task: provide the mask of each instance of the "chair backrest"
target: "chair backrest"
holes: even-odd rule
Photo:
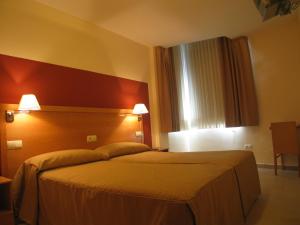
[[[273,152],[277,153],[300,154],[299,148],[299,144],[297,136],[296,123],[296,122],[292,121],[294,122],[283,122],[271,123],[271,127],[270,127],[272,134],[273,148]]]

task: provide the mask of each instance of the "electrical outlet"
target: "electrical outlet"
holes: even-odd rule
[[[136,137],[142,137],[143,135],[143,131],[136,131],[135,133]]]
[[[247,150],[253,149],[253,145],[251,144],[244,144],[244,149]]]
[[[12,150],[21,149],[23,146],[22,140],[15,140],[11,141],[7,141],[7,146],[8,150]]]
[[[97,135],[88,135],[87,138],[87,143],[90,143],[98,141],[97,140]]]

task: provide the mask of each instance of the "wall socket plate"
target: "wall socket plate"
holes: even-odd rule
[[[22,140],[13,140],[11,141],[7,141],[7,149],[10,150],[14,150],[21,149],[23,147],[23,143]]]
[[[87,138],[87,143],[90,143],[97,142],[97,135],[88,135]]]
[[[245,150],[249,150],[253,149],[253,145],[251,144],[244,144],[244,148]]]
[[[136,131],[135,134],[136,137],[143,137],[143,131]]]

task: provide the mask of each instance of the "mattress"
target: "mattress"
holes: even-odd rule
[[[118,151],[118,155],[107,159],[107,155],[100,151],[84,150],[69,150],[60,152],[41,155],[25,161],[19,170],[13,183],[13,190],[14,210],[18,220],[23,221],[30,225],[63,225],[67,224],[78,225],[201,225],[239,225],[244,224],[244,220],[238,183],[234,169],[230,166],[205,163],[181,163],[176,162],[160,163],[139,162],[135,163],[120,158],[122,151]],[[139,158],[139,152],[129,153],[126,149],[126,153]]]
[[[243,212],[245,217],[249,214],[250,210],[261,193],[260,183],[255,159],[253,152],[249,151],[239,151],[236,150],[232,151],[220,151],[198,152],[167,152],[149,151],[136,154],[127,155],[116,157],[111,160],[118,161],[136,163],[143,163],[166,164],[170,163],[185,164],[209,164],[219,166],[225,166],[229,167],[233,169],[239,186],[240,195]]]
[[[17,219],[30,225],[63,225],[67,224],[78,225],[190,225],[242,225],[253,204],[260,194],[260,187],[255,160],[253,153],[244,151],[206,152],[180,153],[170,153],[151,151],[148,146],[134,143],[118,143],[101,147],[95,150],[78,149],[54,152],[37,156],[25,161],[19,169],[12,186],[14,212]]]
[[[191,164],[187,165],[179,164],[147,164],[141,163],[137,164],[108,161],[101,161],[77,166],[61,168],[44,172],[39,176],[39,225],[63,225],[67,224],[78,225],[168,225],[239,225],[244,224],[238,187],[233,170],[226,167],[217,167],[210,165]]]

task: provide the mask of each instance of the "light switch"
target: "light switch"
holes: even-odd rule
[[[97,140],[97,135],[88,135],[87,138],[87,143],[90,143],[98,141]]]
[[[8,150],[12,150],[21,149],[23,146],[22,140],[15,140],[11,141],[7,141],[7,146]]]

